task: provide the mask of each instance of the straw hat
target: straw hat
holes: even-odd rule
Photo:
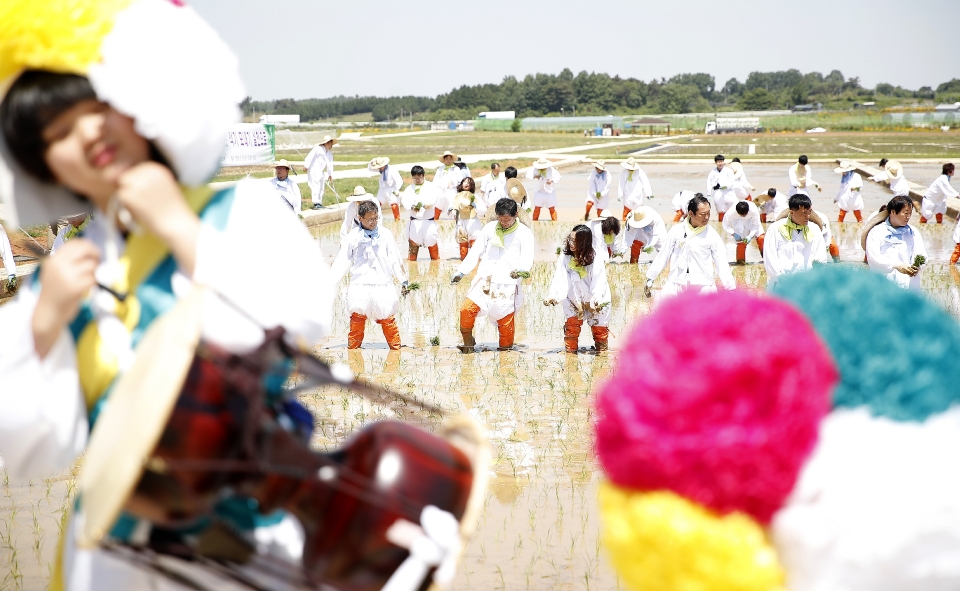
[[[374,199],[374,196],[366,192],[365,188],[362,186],[356,186],[352,194],[346,198],[346,202],[357,202],[370,200]]]
[[[856,170],[855,166],[849,161],[841,160],[838,167],[834,169],[834,173],[842,174],[847,172],[851,172]]]
[[[533,163],[533,168],[538,169],[546,169],[552,167],[552,162],[548,160],[544,157],[540,157],[538,160]]]
[[[275,161],[274,166],[274,168],[284,167],[288,169],[288,170],[291,168],[286,159],[282,159],[278,161]]]
[[[767,193],[763,193],[755,198],[754,199],[754,204],[758,207],[762,207],[766,202],[771,201],[774,197],[770,197]]]
[[[627,225],[632,228],[639,229],[647,226],[654,222],[656,214],[655,210],[648,206],[643,206],[638,209],[632,211],[627,217]]]
[[[903,177],[902,169],[902,165],[898,161],[894,160],[889,160],[887,163],[885,168],[889,178],[892,180],[898,180]]]
[[[456,154],[450,151],[445,151],[439,158],[440,161],[442,161],[448,156],[453,157],[455,161],[457,157],[457,155]]]
[[[505,190],[508,196],[519,204],[523,203],[527,196],[526,190],[522,183],[517,178],[511,178],[506,181],[505,186]]]
[[[602,160],[598,160],[592,163],[595,168],[600,171],[605,171],[605,162]]]
[[[743,168],[741,163],[737,162],[732,162],[727,166],[733,171],[733,178],[738,181],[743,175]]]
[[[390,160],[389,157],[375,157],[369,162],[368,167],[370,169],[374,169],[378,170],[383,167],[389,164]]]
[[[866,251],[866,243],[869,232],[877,226],[887,221],[890,212],[886,210],[869,220],[863,229],[860,236],[861,246],[865,253]]]
[[[338,139],[329,135],[325,135],[321,141],[319,143],[320,145],[324,145],[330,142],[331,142],[335,145],[339,143]]]
[[[633,157],[628,157],[625,161],[621,163],[621,167],[627,170],[635,170],[639,168],[639,164],[638,164]]]
[[[460,219],[469,219],[477,217],[476,208],[471,206],[475,200],[475,195],[468,191],[460,191],[455,197],[453,201],[452,208],[458,210]]]
[[[822,231],[824,227],[824,222],[816,212],[811,210],[810,221],[814,222]],[[782,211],[775,221],[778,221],[784,219],[789,215],[790,211],[789,209]]]

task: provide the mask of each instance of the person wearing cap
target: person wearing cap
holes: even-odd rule
[[[914,207],[912,200],[905,196],[895,196],[887,204],[885,212],[874,221],[870,227],[865,228],[864,247],[867,256],[869,268],[884,275],[901,287],[920,290],[920,273],[922,266],[914,265],[917,255],[926,258],[927,254],[922,236],[917,229],[909,225]]]
[[[745,200],[749,201],[752,200],[752,192],[756,189],[750,183],[747,178],[742,164],[738,158],[734,158],[729,167],[733,175],[734,182],[733,186],[733,190],[737,200],[741,201]]]
[[[621,226],[621,222],[612,214],[608,211],[603,211],[594,220],[590,220],[587,225],[593,233],[594,241],[594,249],[598,258],[606,262],[612,257],[621,256],[625,251],[625,243],[626,231]]]
[[[304,167],[307,173],[307,179],[311,192],[312,209],[320,209],[324,207],[322,203],[325,190],[326,183],[332,182],[334,169],[333,146],[340,142],[336,138],[326,135],[308,154],[304,162]]]
[[[437,205],[441,200],[441,192],[435,184],[425,180],[425,172],[423,166],[415,165],[411,169],[412,184],[408,185],[401,195],[400,204],[409,211],[410,218],[408,225],[408,261],[416,261],[420,247],[428,248],[430,260],[439,260],[439,227],[436,220],[440,218],[441,212]]]
[[[403,184],[403,180],[400,174],[396,169],[389,166],[390,159],[387,157],[378,157],[372,159],[368,165],[368,170],[379,172],[379,185],[376,197],[381,208],[389,205],[391,209],[395,220],[400,220],[399,197]]]
[[[14,301],[0,308],[0,443],[7,476],[14,481],[49,477],[71,468],[84,450],[101,410],[109,410],[112,387],[138,359],[138,340],[179,303],[198,297],[194,286],[203,286],[200,326],[204,342],[227,353],[246,354],[265,343],[264,327],[282,327],[291,337],[313,346],[329,333],[334,295],[319,247],[301,222],[278,205],[275,192],[262,180],[243,180],[230,187],[211,190],[206,183],[218,170],[225,136],[240,117],[238,105],[245,95],[233,53],[195,11],[170,2],[100,3],[72,2],[69,12],[41,1],[29,2],[29,11],[4,16],[4,24],[18,31],[0,53],[0,86],[0,171],[11,171],[11,183],[0,182],[5,215],[12,226],[47,223],[69,214],[95,211],[86,231],[43,260],[32,289],[20,290]],[[51,589],[155,589],[177,585],[164,575],[123,560],[104,547],[80,547],[84,513],[93,503],[89,496],[71,501],[52,568]],[[210,516],[256,548],[272,547],[286,560],[300,560],[304,539],[288,513],[261,515],[246,496],[226,492],[219,500],[238,512],[213,510]],[[132,544],[137,518],[124,512],[106,534],[111,544]],[[153,532],[182,541],[183,529],[154,527]],[[278,417],[294,426],[303,422],[277,404]],[[264,269],[284,281],[252,280],[251,270],[262,275]],[[269,250],[250,243],[255,236],[269,236]],[[283,399],[281,388],[263,384],[270,396]],[[149,399],[156,384],[142,383],[142,396]],[[294,528],[288,536],[278,528]],[[289,376],[280,372],[278,385]]]
[[[789,210],[787,215],[771,224],[766,234],[767,238],[764,251],[764,264],[767,275],[767,286],[771,288],[782,275],[810,270],[814,262],[827,263],[825,246],[822,228],[812,219],[815,215],[809,195],[798,193],[790,197],[788,204]]]
[[[941,175],[929,186],[924,195],[921,204],[921,216],[920,223],[926,223],[926,221],[935,215],[938,224],[942,223],[947,206],[946,202],[947,198],[957,198],[960,193],[950,185],[950,181],[955,169],[954,164],[948,163],[943,165]]]
[[[457,187],[464,176],[463,170],[455,163],[456,155],[452,152],[446,150],[440,158],[441,166],[437,168],[433,180],[433,184],[440,192],[440,196],[437,202],[436,206],[442,213],[448,210],[457,192]]]
[[[717,277],[725,289],[735,289],[736,284],[726,259],[726,250],[721,237],[709,224],[710,216],[710,201],[698,192],[688,203],[686,219],[670,228],[664,244],[646,272],[645,297],[652,297],[651,289],[655,280],[665,268],[669,268],[669,273],[661,293],[661,298],[670,297],[689,290],[703,294],[715,292]]]
[[[775,188],[770,188],[766,193],[759,196],[756,201],[756,205],[760,208],[760,217],[762,223],[767,223],[768,219],[774,220],[778,219],[781,214],[788,209],[788,197],[780,192]]]
[[[841,161],[840,165],[835,169],[835,173],[841,174],[841,185],[837,195],[834,200],[838,205],[839,209],[838,222],[842,224],[848,211],[853,211],[855,217],[858,223],[862,223],[862,210],[864,206],[863,198],[861,192],[863,185],[862,177],[856,171],[852,163],[845,161]]]
[[[339,235],[343,242],[351,232],[361,226],[358,210],[359,204],[365,201],[371,200],[375,203],[378,210],[378,216],[382,216],[382,213],[379,201],[372,195],[368,193],[364,187],[359,185],[354,188],[353,193],[346,198],[346,207]]]
[[[15,290],[18,285],[18,281],[16,273],[16,265],[11,245],[8,237],[2,223],[0,223],[0,261],[2,261],[7,278],[4,284],[5,291],[9,293]]]
[[[721,222],[725,213],[729,207],[737,201],[737,198],[733,188],[737,181],[734,179],[732,170],[725,166],[725,157],[721,154],[715,155],[715,168],[709,172],[707,180],[708,190],[707,194],[712,196],[713,203],[718,212],[718,217]]]
[[[565,316],[564,335],[565,352],[575,354],[579,351],[578,340],[584,322],[590,327],[594,342],[594,347],[597,352],[608,350],[609,327],[612,299],[604,261],[595,250],[593,232],[585,225],[577,225],[567,237],[557,261],[547,300],[543,302],[546,307],[560,305]]]
[[[596,204],[598,216],[608,208],[609,200],[608,194],[612,178],[609,172],[605,168],[603,160],[594,162],[594,168],[589,175],[588,182],[588,191],[586,199],[586,208],[584,220],[589,221],[591,208]]]
[[[505,185],[506,181],[506,177],[501,172],[501,168],[498,162],[491,163],[490,172],[482,177],[479,183],[478,197],[483,201],[487,209],[492,210],[499,199],[506,197]]]
[[[622,201],[624,207],[621,219],[625,221],[630,212],[643,206],[647,198],[653,198],[651,186],[647,176],[633,157],[628,157],[621,165],[621,171],[618,186],[618,201]]]
[[[554,187],[561,177],[559,173],[546,158],[540,157],[527,172],[527,178],[537,180],[537,187],[532,196],[533,213],[532,220],[538,221],[541,208],[547,206],[552,221],[557,221],[556,206],[557,199]]]
[[[744,264],[747,245],[755,239],[762,258],[764,243],[764,231],[761,221],[759,208],[753,202],[744,200],[738,202],[727,211],[721,224],[729,236],[733,238],[736,244],[736,264]]]
[[[483,227],[481,220],[487,209],[483,200],[476,197],[474,192],[476,187],[474,179],[470,177],[465,177],[457,188],[458,192],[453,202],[451,209],[456,220],[455,229],[455,238],[459,245],[460,259],[464,260],[469,250],[473,245]]]
[[[459,347],[461,351],[472,352],[476,343],[473,334],[476,318],[485,315],[497,326],[499,337],[499,350],[508,350],[513,347],[515,330],[515,314],[523,302],[521,283],[524,275],[529,274],[534,258],[534,233],[517,219],[518,205],[514,200],[503,198],[495,206],[497,221],[486,224],[467,256],[460,264],[451,282],[455,284],[474,269],[478,269],[460,310],[460,326],[463,342]]]
[[[270,181],[274,189],[280,197],[283,205],[298,216],[301,210],[301,195],[299,186],[293,179],[289,177],[290,167],[287,160],[283,159],[275,162],[275,175]]]
[[[816,187],[819,192],[823,190],[812,178],[812,169],[808,163],[808,158],[805,154],[798,157],[798,162],[788,169],[788,175],[790,186],[788,193],[788,197],[801,193],[809,196],[808,187]]]
[[[694,191],[685,190],[681,190],[673,196],[671,203],[675,213],[674,217],[672,221],[675,223],[679,222],[684,217],[687,204],[695,195]]]
[[[347,293],[347,308],[351,316],[347,349],[359,349],[362,343],[367,319],[371,318],[380,325],[390,350],[398,350],[401,346],[400,334],[395,317],[399,307],[399,300],[393,279],[401,283],[401,291],[406,293],[408,279],[393,235],[389,229],[380,225],[380,207],[371,199],[372,195],[367,195],[368,199],[358,202],[358,217],[360,225],[352,230],[343,242],[331,269],[333,285],[339,284],[349,270],[351,277]]]
[[[651,206],[644,206],[629,213],[626,222],[625,242],[630,248],[630,264],[638,264],[640,253],[645,252],[650,253],[663,247],[668,233],[663,219]]]

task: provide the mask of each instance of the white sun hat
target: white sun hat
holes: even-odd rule
[[[640,166],[633,157],[629,157],[621,163],[621,167],[627,170],[636,170]]]
[[[546,169],[552,167],[552,162],[544,157],[541,156],[538,160],[533,163],[533,168],[538,169]]]
[[[635,210],[631,211],[627,218],[627,225],[632,228],[639,229],[647,226],[654,222],[656,214],[655,210],[648,206],[643,206]]]

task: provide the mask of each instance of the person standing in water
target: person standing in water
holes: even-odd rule
[[[501,172],[501,168],[499,163],[491,163],[490,172],[482,177],[479,183],[478,198],[482,200],[487,209],[493,209],[498,200],[507,196],[505,190],[506,177]]]
[[[646,199],[653,198],[651,186],[647,176],[633,157],[629,157],[621,165],[621,172],[618,185],[618,200],[623,202],[622,220],[625,222],[630,212],[644,206]]]
[[[332,175],[334,171],[334,160],[332,149],[339,142],[336,138],[326,135],[308,154],[305,159],[304,164],[308,177],[308,185],[311,191],[312,208],[316,210],[324,207],[322,203],[326,185],[333,180]]]
[[[806,194],[798,193],[789,198],[789,215],[775,222],[768,228],[764,254],[764,263],[767,274],[767,285],[769,289],[780,277],[787,274],[809,270],[814,262],[827,263],[827,251],[821,227],[810,218],[814,213],[811,200]]]
[[[925,260],[927,254],[922,236],[918,230],[909,225],[914,206],[910,197],[896,196],[887,203],[885,214],[876,219],[873,226],[866,229],[864,245],[870,270],[883,274],[901,287],[920,290],[920,273],[922,266],[915,264],[916,257],[921,255]]]
[[[719,221],[723,221],[723,217],[728,208],[736,202],[737,198],[733,188],[737,181],[734,179],[732,170],[725,166],[725,157],[721,154],[715,155],[715,168],[710,171],[707,178],[708,194],[712,196],[712,201],[718,212]]]
[[[552,222],[557,220],[556,208],[557,198],[555,190],[556,184],[561,178],[559,173],[546,158],[541,157],[533,164],[526,177],[537,181],[537,187],[533,194],[532,201],[534,209],[532,219],[538,221],[541,208],[544,207],[548,208]]]
[[[403,185],[403,181],[400,174],[396,169],[389,166],[390,159],[387,157],[378,157],[372,159],[368,165],[369,170],[379,173],[377,199],[382,209],[389,205],[395,220],[400,220],[399,196]]]
[[[809,196],[808,187],[816,187],[818,191],[822,191],[821,187],[812,179],[812,169],[808,163],[808,158],[805,154],[798,157],[798,162],[788,169],[788,177],[790,185],[790,189],[788,192],[788,197],[801,193]]]
[[[942,166],[942,173],[928,188],[923,197],[921,205],[921,216],[920,223],[924,223],[935,215],[936,221],[938,224],[942,223],[947,208],[946,199],[960,197],[960,193],[950,185],[950,181],[954,173],[955,168],[953,163],[947,163]]]
[[[440,200],[440,191],[433,183],[425,180],[425,172],[423,166],[415,165],[411,169],[412,184],[408,185],[400,197],[401,205],[409,211],[410,217],[408,227],[409,261],[416,261],[420,248],[425,247],[429,250],[430,260],[439,260],[439,228],[436,220],[441,216],[437,205]]]
[[[609,192],[611,181],[611,174],[605,169],[604,162],[601,160],[593,163],[594,169],[589,175],[588,180],[588,191],[586,199],[586,205],[584,221],[589,221],[591,208],[595,205],[597,209],[597,215],[600,216],[604,210],[608,209],[609,201]]]
[[[606,274],[605,263],[595,253],[593,233],[586,225],[576,225],[564,242],[564,247],[558,258],[553,278],[549,290],[549,296],[543,305],[550,306],[561,305],[565,317],[564,336],[565,352],[575,354],[579,351],[578,340],[583,324],[590,326],[596,352],[606,351],[608,347],[611,294]]]
[[[840,165],[835,169],[835,173],[841,174],[841,185],[838,193],[834,200],[838,205],[839,209],[838,222],[842,224],[848,211],[852,211],[858,223],[862,223],[862,210],[864,206],[863,198],[861,192],[863,185],[862,177],[855,171],[855,167],[849,162],[845,161],[841,161]]]
[[[751,241],[755,240],[762,258],[764,241],[764,231],[761,221],[759,209],[752,202],[743,200],[738,202],[726,212],[722,225],[727,234],[734,239],[736,246],[736,264],[745,264],[746,248]]]

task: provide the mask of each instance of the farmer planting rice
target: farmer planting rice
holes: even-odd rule
[[[596,255],[592,231],[586,225],[577,225],[566,238],[562,253],[558,257],[555,270],[549,291],[549,298],[543,302],[547,306],[560,305],[566,319],[564,327],[564,345],[566,353],[578,353],[578,337],[585,322],[590,328],[597,352],[608,350],[608,344],[611,295],[604,262]]]

